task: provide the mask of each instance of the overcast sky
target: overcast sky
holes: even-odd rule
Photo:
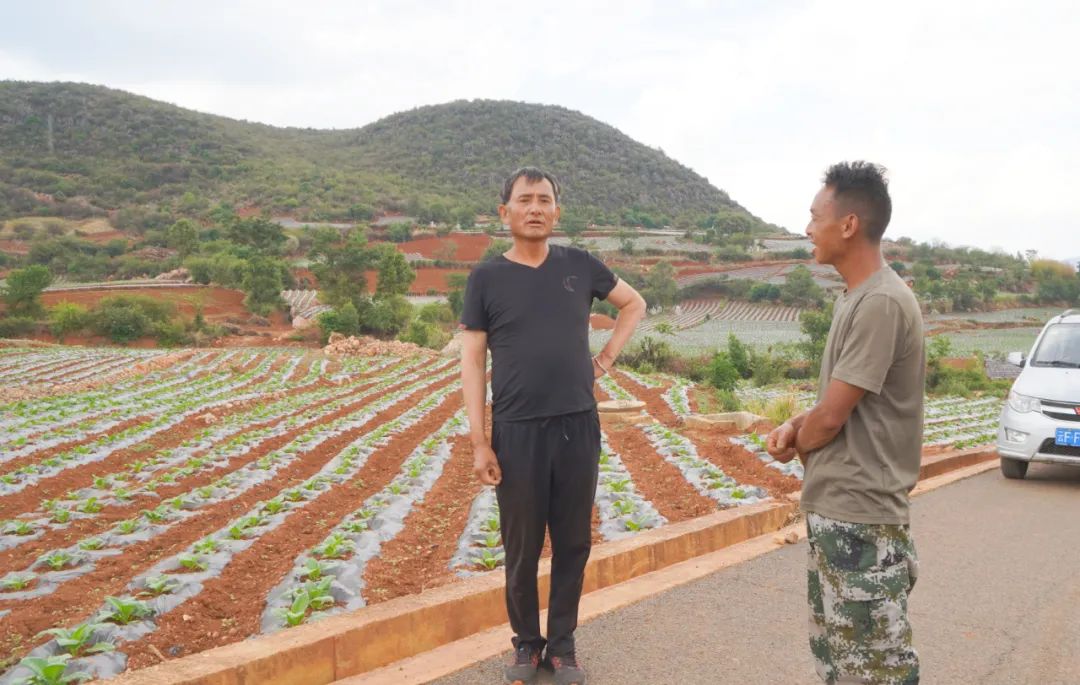
[[[352,128],[404,109],[466,98],[507,99],[564,106],[597,118],[691,167],[760,217],[801,233],[809,205],[825,167],[836,160],[863,158],[889,167],[895,209],[888,235],[1015,251],[1031,248],[1056,258],[1080,257],[1080,39],[1080,2],[882,2],[815,0],[760,2],[669,0],[493,2],[459,0],[258,2],[64,2],[39,0],[5,6],[0,27],[0,79],[81,81],[120,88],[197,110],[271,124],[323,128]]]

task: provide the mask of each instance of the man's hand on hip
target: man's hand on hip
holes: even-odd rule
[[[474,459],[473,470],[480,482],[486,485],[498,485],[501,481],[501,471],[494,450],[488,445],[474,445]]]

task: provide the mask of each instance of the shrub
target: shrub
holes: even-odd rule
[[[156,326],[168,323],[175,309],[170,303],[145,296],[129,295],[118,295],[104,298],[92,314],[91,323],[92,329],[97,333],[108,337],[111,341],[124,344],[154,332]]]
[[[746,345],[733,333],[729,333],[728,342],[728,354],[731,361],[742,378],[747,379],[751,377],[752,371],[750,365],[750,352]]]
[[[62,343],[66,336],[86,328],[90,323],[91,318],[86,307],[78,304],[64,301],[57,304],[49,310],[50,332]]]
[[[624,365],[646,372],[640,367],[647,365],[653,369],[666,369],[675,355],[667,342],[657,340],[648,335],[637,344],[624,351],[620,358]]]
[[[327,341],[331,333],[337,332],[346,335],[356,335],[359,331],[359,315],[352,302],[347,302],[337,309],[322,312],[317,319],[317,323],[320,328],[323,344]]]
[[[750,357],[751,377],[755,385],[762,386],[773,384],[785,378],[793,363],[786,347],[778,346],[769,346],[765,351],[751,350]]]
[[[739,411],[742,407],[741,403],[734,391],[729,390],[717,391],[717,396],[720,402],[721,409],[726,412]]]
[[[184,345],[190,343],[190,337],[185,329],[184,325],[178,321],[170,321],[166,322],[155,322],[152,327],[153,333],[160,345],[167,347],[175,347]]]
[[[39,264],[34,264],[22,269],[16,269],[9,273],[6,279],[6,284],[1,292],[7,306],[7,313],[11,316],[24,316],[33,318],[42,315],[42,310],[40,298],[42,291],[52,282],[52,275],[48,268]]]
[[[714,354],[709,367],[708,381],[714,387],[722,391],[733,391],[739,378],[739,373],[727,352],[719,351]]]
[[[399,295],[394,295],[382,298],[377,298],[372,301],[372,307],[361,318],[361,326],[363,330],[385,335],[395,336],[406,327],[412,316],[412,306],[407,299]]]
[[[34,319],[27,317],[6,317],[0,319],[0,338],[15,338],[22,337],[32,332],[35,327],[35,323]]]

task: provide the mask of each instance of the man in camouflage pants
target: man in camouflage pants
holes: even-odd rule
[[[862,162],[836,164],[830,168],[812,205],[808,229],[817,262],[834,265],[848,286],[834,304],[833,318],[822,359],[818,400],[814,407],[784,423],[768,435],[768,452],[783,462],[801,454],[806,468],[800,505],[807,518],[809,551],[808,596],[810,607],[810,643],[819,676],[828,683],[918,684],[920,663],[913,647],[907,602],[917,576],[918,564],[909,528],[909,494],[917,479],[920,466],[925,366],[921,312],[913,293],[883,260],[879,244],[892,212],[883,168]]]

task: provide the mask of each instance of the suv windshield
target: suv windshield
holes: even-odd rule
[[[1080,368],[1080,324],[1066,324],[1058,323],[1047,329],[1030,362],[1034,366]]]

